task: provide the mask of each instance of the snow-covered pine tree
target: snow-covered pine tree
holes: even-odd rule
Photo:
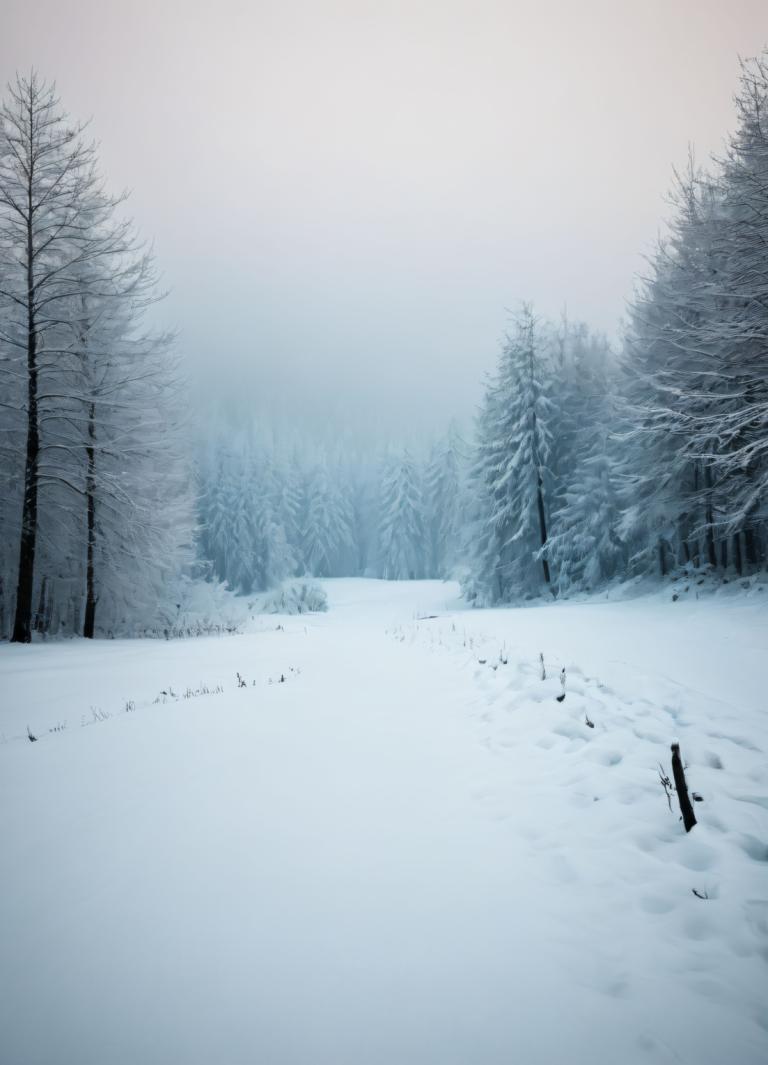
[[[464,586],[469,597],[481,602],[494,603],[537,594],[552,584],[546,549],[552,481],[549,465],[557,413],[553,398],[552,350],[531,306],[523,305],[502,347],[497,372],[489,384],[478,421],[476,450],[471,473],[474,516],[468,548],[470,571]]]
[[[765,556],[766,496],[768,489],[768,355],[768,270],[765,257],[768,225],[768,69],[765,57],[744,64],[737,102],[738,122],[724,158],[716,161],[710,174],[692,167],[676,182],[676,211],[668,241],[657,250],[652,276],[635,303],[628,343],[632,379],[628,394],[634,472],[630,479],[626,528],[644,543],[645,554],[656,553],[662,574],[675,562],[706,563],[710,568],[763,564]]]
[[[625,574],[628,562],[628,550],[619,533],[623,502],[612,449],[609,428],[596,427],[592,434],[591,446],[586,448],[570,479],[552,524],[554,532],[549,538],[547,548],[552,570],[552,578],[561,597],[579,591],[590,592]]]
[[[659,245],[652,264],[652,273],[634,303],[627,341],[627,378],[625,420],[630,429],[625,435],[629,459],[623,532],[638,546],[633,556],[636,569],[664,574],[675,564],[704,558],[713,566],[717,565],[716,536],[717,516],[711,467],[696,439],[703,415],[721,402],[723,381],[718,369],[720,351],[707,340],[708,321],[717,311],[717,273],[716,231],[721,211],[718,190],[691,165],[687,173],[676,178],[675,199],[677,210],[668,238]]]
[[[425,524],[428,535],[428,548],[427,571],[429,576],[443,578],[450,575],[458,563],[461,539],[464,497],[463,473],[460,440],[456,426],[451,426],[449,432],[433,446],[425,471],[424,484],[425,506]]]
[[[295,547],[289,541],[282,518],[280,507],[283,496],[279,469],[269,448],[256,442],[250,434],[240,433],[224,442],[220,440],[201,461],[203,483],[200,492],[200,554],[212,564],[212,576],[227,583],[234,593],[246,594],[271,588],[296,571]]]
[[[354,575],[369,575],[374,571],[377,542],[378,519],[377,506],[378,501],[376,475],[377,466],[373,459],[363,455],[358,457],[347,466],[349,482],[349,495],[352,518],[353,555],[350,561],[350,573]]]
[[[766,525],[768,517],[768,255],[768,52],[742,64],[741,82],[736,101],[738,122],[719,167],[721,209],[715,238],[719,273],[716,280],[717,312],[707,319],[709,343],[720,351],[719,372],[725,383],[719,404],[704,413],[697,435],[701,440],[702,461],[712,467],[711,482],[720,487],[722,531],[731,534],[734,562],[741,569],[742,557],[752,568],[766,561]]]
[[[200,481],[198,488],[198,499],[199,521],[198,525],[199,553],[202,559],[210,563],[213,577],[223,582],[227,581],[232,546],[229,530],[229,519],[234,501],[234,487],[232,481],[232,456],[225,448],[219,439],[209,444],[201,457],[198,465]]]
[[[295,450],[289,458],[279,457],[274,464],[274,479],[276,492],[273,510],[276,522],[282,527],[285,542],[292,558],[291,574],[299,573],[303,568],[303,532],[305,521],[305,488],[304,479],[297,454]]]
[[[304,559],[308,573],[318,577],[329,577],[343,572],[345,561],[353,550],[353,517],[352,510],[343,485],[338,476],[338,469],[330,467],[328,460],[324,455],[315,465],[308,480],[306,522],[304,533]]]
[[[605,338],[590,332],[585,324],[570,325],[564,318],[557,335],[554,360],[557,403],[557,432],[554,440],[552,464],[555,482],[547,548],[553,582],[559,595],[591,590],[623,573],[626,566],[626,547],[618,532],[621,516],[620,451],[616,440],[618,367]]]
[[[425,535],[422,490],[417,467],[408,450],[398,454],[388,456],[383,465],[380,494],[379,547],[379,573],[382,578],[392,580],[418,579],[424,576],[426,539]]]

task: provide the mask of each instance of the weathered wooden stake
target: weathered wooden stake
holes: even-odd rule
[[[697,822],[688,793],[684,770],[680,752],[680,745],[676,743],[671,745],[672,757],[672,772],[683,821],[686,832],[690,832]]]

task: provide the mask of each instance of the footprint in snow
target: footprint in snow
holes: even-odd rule
[[[759,753],[761,753],[761,749],[745,737],[731,735],[720,732],[709,732],[708,737],[715,739],[725,740],[743,749]]]
[[[591,760],[607,767],[612,767],[620,764],[623,760],[623,756],[619,751],[613,750],[597,750],[590,754]]]
[[[704,843],[697,841],[690,836],[686,836],[683,840],[683,846],[677,856],[679,863],[685,868],[695,872],[707,871],[713,868],[717,861],[717,852],[711,847]]]
[[[740,843],[741,848],[748,857],[757,862],[768,863],[768,842],[748,834],[742,836]]]
[[[676,902],[669,898],[658,895],[648,895],[640,898],[640,905],[642,909],[651,914],[665,914],[670,912],[676,907]]]

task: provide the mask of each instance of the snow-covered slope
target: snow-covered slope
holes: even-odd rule
[[[0,1059],[10,1065],[460,1065],[669,1062],[757,1064],[768,1059],[768,736],[763,688],[768,612],[752,601],[666,603],[656,599],[478,612],[463,611],[452,584],[327,581],[330,609],[324,616],[258,619],[247,635],[174,642],[124,641],[0,647]],[[700,822],[687,837],[658,782],[674,739],[681,744]],[[566,699],[557,702],[561,667],[566,666]]]

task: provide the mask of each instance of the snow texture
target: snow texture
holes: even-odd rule
[[[0,883],[0,1059],[9,1065],[212,1065],[456,1065],[669,1063],[758,1065],[768,1059],[768,739],[764,708],[765,608],[742,598],[671,603],[668,597],[477,612],[462,610],[453,583],[328,580],[329,613],[297,617],[257,617],[246,634],[175,641],[79,641],[0,646]],[[686,835],[658,780],[675,740],[680,742],[699,823]]]

